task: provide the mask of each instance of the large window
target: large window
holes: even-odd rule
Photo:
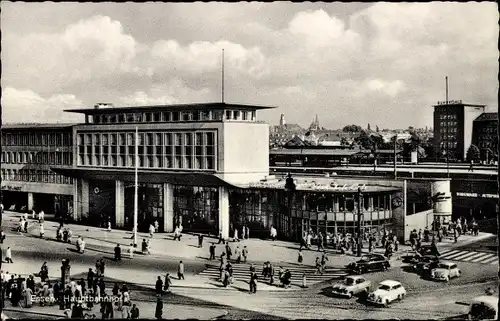
[[[217,166],[216,148],[216,131],[201,131],[177,132],[140,132],[138,136],[138,153],[139,167],[156,168],[215,170]],[[79,166],[130,167],[135,166],[135,132],[122,132],[114,133],[107,132],[103,133],[78,133],[78,162]],[[114,146],[117,142],[119,146]]]
[[[213,187],[174,186],[173,197],[174,195],[174,224],[182,223],[183,227],[188,230],[199,231],[208,231],[217,233],[218,229],[217,221],[218,219],[218,189]]]

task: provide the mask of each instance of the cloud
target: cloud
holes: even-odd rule
[[[368,80],[366,84],[369,91],[382,93],[389,96],[393,97],[406,90],[404,83],[400,80],[390,82],[379,79],[372,79]]]
[[[82,116],[77,114],[63,112],[64,109],[84,108],[84,104],[73,95],[69,94],[58,94],[45,98],[30,90],[21,90],[10,87],[2,89],[2,116],[6,123],[31,123],[48,122],[52,123],[57,122],[83,122]]]
[[[54,97],[64,97],[90,107],[97,101],[107,101],[128,105],[154,104],[176,102],[183,103],[220,100],[221,74],[221,48],[225,49],[226,101],[275,105],[280,108],[264,112],[258,118],[276,123],[283,112],[288,122],[308,126],[316,112],[324,127],[338,127],[356,122],[363,124],[380,118],[379,127],[432,126],[432,105],[444,96],[444,76],[450,78],[450,97],[472,103],[497,104],[498,78],[498,11],[495,3],[450,3],[442,2],[420,3],[390,3],[378,2],[361,8],[358,4],[284,3],[238,5],[217,3],[173,4],[121,4],[117,6],[85,3],[78,6],[85,9],[85,15],[75,13],[77,6],[56,5],[44,6],[44,16],[38,15],[34,5],[9,4],[2,12],[2,87],[17,91],[16,95],[20,101],[42,101],[64,106]],[[19,116],[7,108],[19,108],[12,104],[4,108],[4,120]],[[390,119],[386,117],[388,110],[394,114]],[[29,88],[29,94],[18,88]]]

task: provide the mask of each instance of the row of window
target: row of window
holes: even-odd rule
[[[457,115],[455,114],[440,114],[440,120],[453,119],[457,119]]]
[[[175,111],[153,112],[130,113],[105,114],[89,116],[88,123],[101,124],[131,123],[158,122],[173,122],[196,121],[222,121],[224,116],[224,120],[256,121],[256,111],[234,110],[225,110],[225,112],[221,110],[195,111],[186,110],[188,111]]]
[[[441,147],[442,149],[451,148],[455,148],[459,145],[458,144],[455,140],[455,142],[448,142],[448,144],[445,143],[447,142],[443,142],[441,143]]]
[[[495,127],[483,127],[481,130],[482,133],[492,133],[496,135],[498,131],[499,130]]]
[[[145,132],[138,135],[137,153],[138,167],[147,168],[188,169],[211,170],[216,170],[216,131],[200,131],[198,132]],[[78,165],[87,166],[126,167],[134,167],[136,155],[135,132],[121,132],[119,133],[84,133],[78,134]]]
[[[2,133],[1,138],[1,142],[2,146],[67,146],[72,146],[72,133],[50,132],[27,132],[25,133]]]
[[[181,146],[211,146],[215,145],[215,131],[199,131],[195,132],[142,132],[138,133],[138,146],[170,146],[174,145]],[[113,133],[78,133],[78,146],[135,146],[135,132],[117,132]]]
[[[446,121],[448,122],[444,121],[446,122],[440,122],[441,129],[442,128],[448,127],[448,131],[449,130],[451,126],[456,127],[458,123],[457,121]]]
[[[44,183],[67,184],[72,184],[73,182],[72,178],[58,174],[48,170],[22,169],[19,170],[15,169],[1,169],[1,177],[2,181],[14,181],[33,182]]]
[[[39,164],[62,165],[72,165],[72,152],[1,152],[1,162],[6,163],[19,164],[17,163],[26,164]]]

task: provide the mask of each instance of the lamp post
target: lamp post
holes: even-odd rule
[[[397,179],[397,153],[396,149],[397,143],[397,133],[394,137],[394,165],[393,163],[394,169],[393,167],[394,175],[394,179]]]
[[[362,213],[361,211],[362,207],[361,206],[362,196],[362,192],[360,187],[358,187],[358,191],[357,193],[358,199],[357,206],[358,218],[357,227],[358,233],[357,251],[357,255],[359,258],[362,254],[362,247],[361,222]]]
[[[288,173],[285,184],[285,189],[287,196],[287,200],[288,218],[289,222],[288,226],[290,233],[292,229],[292,207],[292,202],[293,194],[296,189],[296,186],[292,177],[290,173]]]

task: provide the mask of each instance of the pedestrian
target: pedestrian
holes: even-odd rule
[[[256,293],[257,289],[257,282],[258,276],[256,272],[251,272],[250,279],[250,283],[249,281],[250,286],[250,290],[249,293]]]
[[[249,239],[250,237],[250,230],[248,226],[246,228],[246,234],[245,232],[246,236],[246,239]]]
[[[179,281],[180,279],[184,280],[185,279],[184,276],[184,266],[183,261],[180,261],[178,267],[178,277]]]
[[[11,248],[9,246],[6,251],[5,258],[6,256],[6,263],[13,263],[12,258]]]
[[[100,261],[100,276],[104,276],[105,268],[105,264],[104,259],[101,258]]]
[[[273,227],[275,226],[272,226],[270,232],[270,234],[272,241],[275,241],[277,237],[277,230]]]
[[[222,232],[220,230],[219,235],[219,237],[218,244],[222,243],[225,244],[225,240],[224,240]]]
[[[321,262],[321,266],[322,272],[325,272],[326,268],[326,262],[329,260],[325,251],[324,250],[322,255]]]
[[[157,300],[155,312],[155,315],[156,319],[160,320],[162,319],[163,309],[163,302],[160,296],[159,298],[158,296]]]
[[[399,242],[395,234],[393,238],[394,249],[397,253],[398,249]]]
[[[307,288],[307,282],[306,273],[303,273],[302,278],[302,288]]]
[[[159,228],[159,224],[157,219],[156,221],[155,219],[154,224],[155,233],[158,233]]]
[[[0,231],[0,244],[3,244],[4,241],[6,237],[5,231],[4,233],[3,228],[1,228]]]
[[[131,319],[138,319],[140,315],[140,313],[138,307],[137,308],[136,304],[133,304],[130,312]]]
[[[245,247],[242,250],[243,262],[246,263],[247,261],[248,251],[247,246],[243,246]]]
[[[153,236],[155,232],[155,228],[153,224],[150,224],[149,229],[150,238],[153,238]]]
[[[298,256],[298,263],[301,264],[303,263],[303,255],[301,249],[299,249]]]
[[[176,240],[180,241],[181,237],[181,231],[180,226],[177,226],[174,231],[174,240],[173,238],[174,242]]]
[[[24,233],[28,233],[28,222],[26,218],[23,222],[24,222]]]
[[[240,241],[238,235],[238,230],[236,227],[234,230],[233,238],[233,242],[238,242]]]
[[[324,240],[322,232],[319,232],[318,237],[318,247],[317,251],[319,252],[319,251],[323,250],[323,242]]]
[[[41,210],[38,215],[38,218],[39,222],[43,222],[44,220],[44,212],[45,211]]]
[[[44,231],[44,227],[43,223],[40,223],[39,227],[40,231],[40,238],[43,238],[45,232]]]
[[[155,286],[156,293],[157,295],[161,295],[163,290],[163,281],[161,280],[161,276],[158,276],[157,279]]]
[[[318,258],[317,256],[316,259],[315,265],[316,269],[315,274],[321,273],[320,274],[322,275],[323,274],[322,270],[322,266],[320,260],[319,256]],[[280,278],[281,280],[281,275]],[[280,272],[281,274],[281,271]]]
[[[120,244],[117,244],[115,248],[114,249],[114,257],[115,261],[121,261],[121,249]]]
[[[244,240],[246,239],[246,225],[243,225],[242,230],[241,238]]]
[[[201,234],[199,234],[198,237],[198,246],[200,249],[203,245],[203,240],[204,236]]]
[[[241,251],[238,245],[235,250],[236,262],[238,264],[242,263],[241,262]]]
[[[164,288],[165,293],[169,293],[170,291],[170,286],[172,283],[171,277],[170,276],[168,272],[165,277]]]
[[[210,246],[209,250],[210,254],[209,260],[210,260],[214,259],[215,261],[215,251],[216,247],[214,243],[213,242]]]
[[[232,253],[231,247],[230,246],[228,242],[226,245],[226,256],[228,261],[230,261]]]
[[[111,221],[108,220],[107,225],[107,231],[110,232],[112,231],[111,225]]]
[[[134,244],[132,243],[130,243],[128,250],[130,260],[131,259],[133,259],[134,251]]]
[[[472,172],[473,172],[474,168],[473,170],[474,163],[472,159],[470,163],[469,170],[467,171]]]

